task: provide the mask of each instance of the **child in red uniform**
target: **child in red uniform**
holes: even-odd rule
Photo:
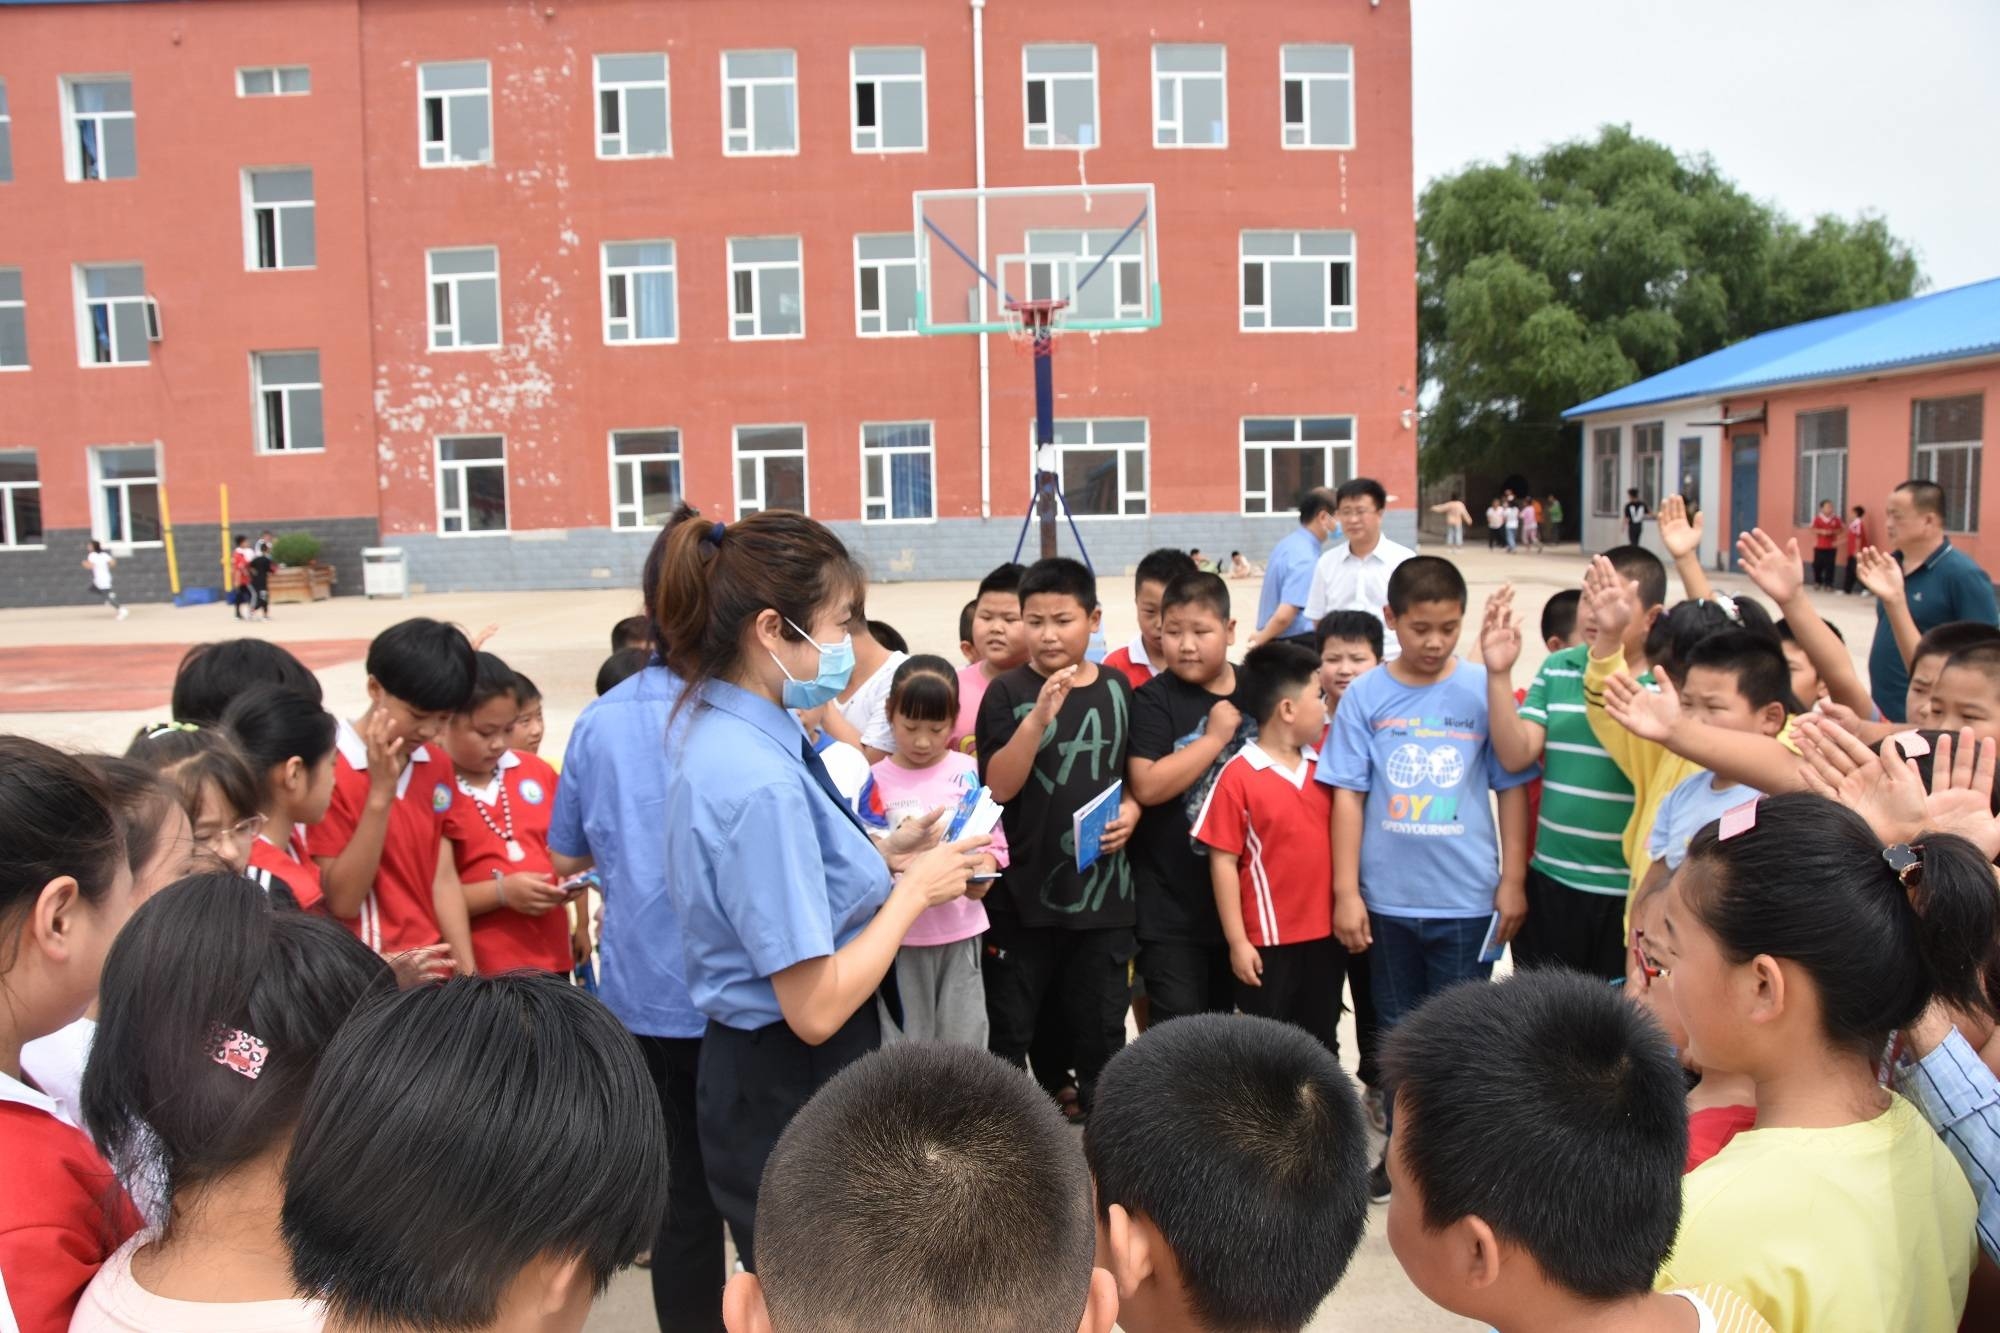
[[[438,961],[448,945],[456,968],[470,972],[472,956],[463,895],[437,881],[442,821],[456,791],[450,761],[431,747],[471,693],[477,669],[475,653],[461,630],[434,620],[415,617],[390,627],[372,641],[366,661],[369,707],[355,724],[339,723],[333,798],[313,838],[312,854],[320,866],[327,909],[372,948],[386,956],[422,949]]]
[[[1197,572],[1195,561],[1177,548],[1160,548],[1151,552],[1140,561],[1135,572],[1135,609],[1140,631],[1129,644],[1108,654],[1102,663],[1105,668],[1124,674],[1135,691],[1163,668],[1164,647],[1162,637],[1161,607],[1167,586],[1182,575]]]
[[[518,711],[514,674],[493,654],[481,652],[473,693],[448,727],[443,744],[454,767],[454,793],[442,825],[469,917],[473,960],[481,976],[528,968],[567,973],[572,962],[568,914],[562,909],[566,895],[557,888],[547,840],[557,781],[555,771],[538,757],[508,748]]]
[[[231,703],[222,726],[233,735],[257,781],[264,824],[251,845],[249,862],[253,876],[269,888],[275,882],[287,886],[300,909],[325,913],[321,869],[307,850],[307,829],[323,821],[334,791],[337,721],[318,702],[281,685],[265,684],[253,687]]]

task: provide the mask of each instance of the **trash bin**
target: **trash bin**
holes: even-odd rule
[[[362,549],[364,595],[368,597],[407,597],[408,585],[406,554],[402,548],[385,547]]]

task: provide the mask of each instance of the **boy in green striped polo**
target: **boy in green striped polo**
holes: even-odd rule
[[[1529,915],[1511,945],[1516,966],[1559,965],[1612,980],[1624,976],[1625,941],[1624,912],[1630,873],[1622,840],[1634,806],[1634,789],[1591,730],[1585,711],[1583,675],[1595,628],[1586,599],[1579,614],[1580,643],[1549,655],[1516,710],[1510,674],[1519,657],[1520,641],[1508,589],[1488,604],[1481,642],[1488,676],[1493,748],[1502,765],[1514,770],[1540,760],[1544,776],[1535,847],[1527,877]],[[1640,546],[1623,546],[1605,553],[1622,578],[1636,584],[1639,603],[1621,644],[1634,672],[1645,670],[1644,642],[1665,601],[1666,573],[1660,559]]]

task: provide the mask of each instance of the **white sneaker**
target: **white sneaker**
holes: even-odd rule
[[[128,609],[121,606],[117,610],[116,619],[121,621],[127,618],[129,614]]]

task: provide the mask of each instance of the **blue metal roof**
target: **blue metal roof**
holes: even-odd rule
[[[1567,419],[1684,399],[1717,399],[1785,384],[1844,378],[1931,363],[2000,353],[2000,277],[1985,281],[1766,332],[1568,409],[1562,415]]]

